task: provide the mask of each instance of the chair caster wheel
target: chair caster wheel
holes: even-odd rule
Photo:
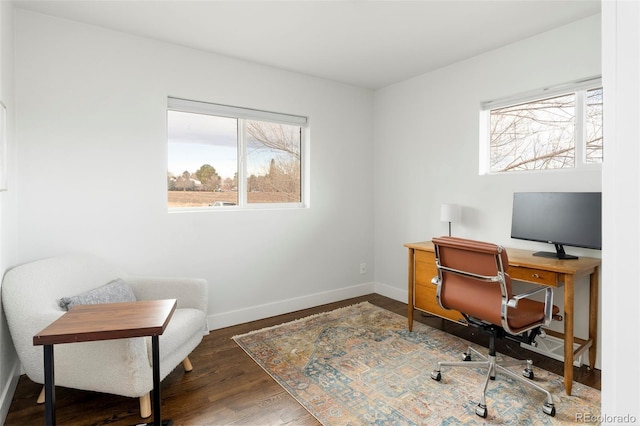
[[[478,404],[476,407],[475,411],[476,415],[481,416],[479,417],[486,418],[487,416],[487,409],[486,405]]]
[[[535,379],[534,378],[534,374],[533,370],[529,369],[524,369],[522,375],[523,373],[523,376],[531,380]]]
[[[462,356],[462,360],[465,361],[471,361],[471,357],[470,354],[466,353],[463,353]]]
[[[553,404],[547,403],[545,402],[543,406],[543,412],[548,415],[552,417],[554,417],[556,413],[555,407]]]
[[[432,371],[431,374],[431,378],[436,381],[441,381],[441,373],[438,371]]]

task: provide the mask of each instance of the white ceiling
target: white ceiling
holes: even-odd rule
[[[237,58],[362,87],[377,89],[424,73],[600,12],[600,0],[501,0],[345,1],[299,1],[131,0],[47,0],[43,1],[13,0],[18,7]]]

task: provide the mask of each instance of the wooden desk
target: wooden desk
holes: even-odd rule
[[[74,307],[33,337],[33,345],[44,345],[45,412],[45,425],[55,425],[55,386],[53,345],[57,344],[152,336],[153,388],[154,399],[153,401],[154,425],[161,425],[159,342],[159,337],[164,331],[176,308],[176,299],[171,299],[161,300],[89,305],[79,305]]]
[[[573,379],[573,364],[574,359],[589,349],[589,367],[595,368],[597,349],[598,299],[599,276],[598,272],[602,260],[596,258],[582,257],[576,260],[562,260],[532,256],[533,251],[507,248],[509,263],[508,272],[512,279],[555,287],[564,286],[564,334],[558,335],[564,339],[564,382],[566,394],[571,395]],[[431,241],[404,244],[409,249],[408,270],[408,315],[409,329],[412,330],[414,308],[454,321],[466,324],[463,316],[458,311],[444,310],[439,306],[435,296],[435,285],[431,284],[431,280],[437,273],[434,248]],[[574,294],[576,278],[589,274],[590,280],[589,319],[589,336],[587,340],[575,339],[574,334]],[[573,347],[576,342],[581,344],[574,352]]]

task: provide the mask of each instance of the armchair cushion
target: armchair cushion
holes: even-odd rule
[[[102,286],[71,297],[63,297],[58,301],[59,306],[67,311],[76,305],[97,304],[125,302],[132,302],[137,300],[131,287],[123,280],[118,278]]]

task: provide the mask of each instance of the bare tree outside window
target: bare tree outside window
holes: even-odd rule
[[[574,138],[575,120],[575,99],[574,95],[569,95],[502,108],[491,111],[491,154],[490,159],[492,172],[502,172],[516,170],[525,170],[556,169],[574,166],[575,148]]]
[[[603,159],[602,114],[602,88],[566,94],[490,110],[489,116],[490,134],[490,145],[489,152],[490,172],[504,172],[524,170],[541,170],[575,168],[578,163],[601,163]],[[577,128],[584,129],[584,135],[575,133]],[[577,152],[584,152],[584,158],[576,158]],[[577,103],[584,103],[583,108],[577,108]],[[584,115],[577,115],[577,111],[584,111]],[[576,150],[579,143],[580,151]]]
[[[247,202],[266,202],[264,197],[257,194],[268,194],[268,202],[301,202],[301,165],[300,161],[301,143],[301,127],[253,120],[246,122],[247,130],[249,137],[247,143],[247,164],[249,169],[255,171],[247,179],[248,192],[247,197]]]
[[[586,114],[586,163],[603,163],[603,90],[600,88],[587,91]]]

